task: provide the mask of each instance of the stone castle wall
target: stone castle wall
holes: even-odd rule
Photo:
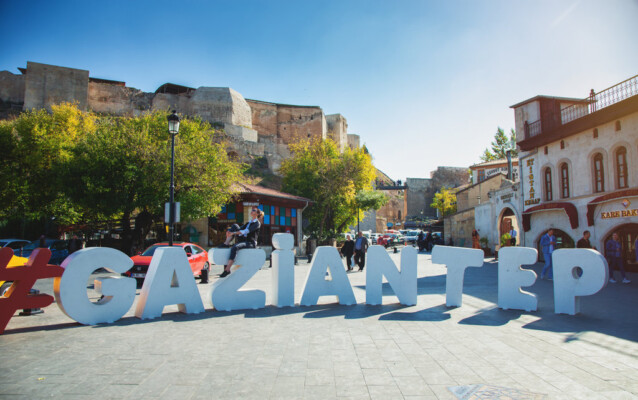
[[[408,188],[406,195],[406,202],[407,206],[406,215],[407,218],[437,218],[437,210],[430,206],[436,193],[444,186],[450,188],[458,187],[469,182],[469,173],[467,168],[459,167],[438,167],[437,170],[431,172],[429,179],[423,178],[406,178],[406,185]]]
[[[348,144],[347,131],[347,122],[345,118],[340,114],[334,114],[326,116],[328,133],[328,137],[334,141],[339,145],[340,151],[343,151]]]
[[[301,139],[326,139],[329,125],[333,133],[332,137],[341,149],[356,141],[347,137],[347,121],[339,114],[331,115],[329,123],[320,107],[288,105],[244,99],[242,95],[231,88],[201,87],[196,89],[167,84],[174,90],[162,90],[162,86],[155,94],[126,86],[125,82],[113,81],[89,77],[89,71],[31,62],[27,62],[27,69],[21,69],[23,75],[17,75],[7,71],[0,71],[0,118],[6,118],[23,110],[45,108],[50,110],[52,105],[64,102],[75,102],[81,110],[89,110],[99,113],[121,116],[134,116],[150,110],[177,110],[180,114],[199,117],[203,120],[224,128],[231,139],[231,148],[240,158],[247,160],[253,157],[267,157],[271,172],[276,172],[282,160],[291,156],[287,145]]]

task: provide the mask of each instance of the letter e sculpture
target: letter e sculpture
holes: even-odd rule
[[[520,265],[528,265],[536,263],[538,254],[536,249],[523,247],[504,247],[499,251],[498,272],[498,307],[505,310],[511,309],[530,311],[537,311],[537,299],[536,295],[522,290],[521,287],[525,287],[533,285],[537,278],[535,271],[522,269]]]

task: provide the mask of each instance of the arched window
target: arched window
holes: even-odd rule
[[[601,153],[596,153],[593,159],[594,181],[594,191],[598,193],[599,192],[604,192],[605,188],[604,187],[604,174],[603,157]]]
[[[626,147],[620,147],[616,152],[616,173],[617,189],[628,188],[628,175],[627,156]]]
[[[560,173],[561,193],[561,197],[564,198],[569,198],[570,194],[569,189],[569,176],[568,167],[567,163],[562,163],[560,169]]]
[[[549,201],[553,200],[552,187],[552,181],[551,170],[548,166],[545,170],[544,176],[545,192],[545,201]]]

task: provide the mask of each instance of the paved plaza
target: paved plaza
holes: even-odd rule
[[[610,284],[599,293],[582,299],[582,313],[576,316],[554,315],[552,281],[539,280],[529,290],[539,296],[538,312],[504,311],[497,308],[497,262],[488,258],[482,268],[467,268],[462,308],[445,307],[445,266],[432,264],[430,254],[418,255],[418,305],[410,307],[400,305],[386,286],[383,306],[365,306],[365,273],[348,273],[359,305],[349,306],[334,305],[335,297],[321,298],[318,306],[223,312],[213,310],[210,301],[211,284],[198,284],[207,312],[194,315],[179,314],[176,306],[167,307],[162,318],[142,321],[133,316],[134,306],[124,318],[111,325],[83,326],[70,319],[53,303],[40,315],[13,317],[0,339],[0,398],[15,399],[61,398],[112,399],[303,399],[477,399],[500,398],[527,399],[638,399],[638,275],[629,273],[632,284]],[[265,266],[246,286],[266,290],[267,304],[271,303],[271,270]],[[298,302],[309,264],[301,259],[295,269],[296,297]],[[38,281],[35,287],[46,293],[53,294],[52,278]],[[99,296],[89,287],[88,294],[95,301]],[[212,274],[221,273],[221,267],[213,266]],[[539,274],[540,263],[531,267]],[[398,263],[399,253],[390,255]]]

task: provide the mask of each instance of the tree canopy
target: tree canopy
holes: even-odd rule
[[[170,135],[167,130],[166,111],[156,111],[133,117],[100,116],[79,110],[72,103],[53,106],[51,114],[44,110],[24,112],[14,120],[0,122],[0,142],[6,150],[0,168],[1,183],[9,186],[9,192],[3,192],[0,207],[0,216],[24,215],[34,217],[56,217],[59,222],[70,223],[100,219],[121,219],[125,232],[130,229],[129,219],[137,214],[145,216],[139,232],[142,240],[153,220],[163,215],[163,205],[168,199],[170,176]],[[231,185],[241,180],[243,165],[229,159],[220,133],[215,131],[209,124],[197,119],[182,118],[179,131],[175,139],[175,200],[181,202],[181,213],[183,219],[194,219],[216,214],[232,196]]]
[[[486,148],[480,158],[484,162],[502,159],[506,159],[506,151],[510,149],[511,143],[516,143],[516,132],[511,128],[509,136],[505,134],[502,128],[498,127],[491,145],[491,150]],[[512,146],[511,156],[516,157],[518,153],[515,146]]]
[[[443,217],[455,213],[457,209],[456,201],[457,201],[455,192],[453,189],[442,187],[435,195],[432,202],[430,206],[435,209],[439,210],[440,216]]]
[[[345,231],[348,226],[356,222],[358,213],[370,208],[378,208],[385,203],[385,196],[372,193],[372,183],[376,175],[370,156],[362,149],[352,149],[348,147],[341,153],[333,140],[306,140],[290,145],[293,156],[282,163],[280,171],[283,176],[283,191],[312,199],[315,204],[303,213],[309,220],[308,232],[322,240],[335,237],[337,233]]]

